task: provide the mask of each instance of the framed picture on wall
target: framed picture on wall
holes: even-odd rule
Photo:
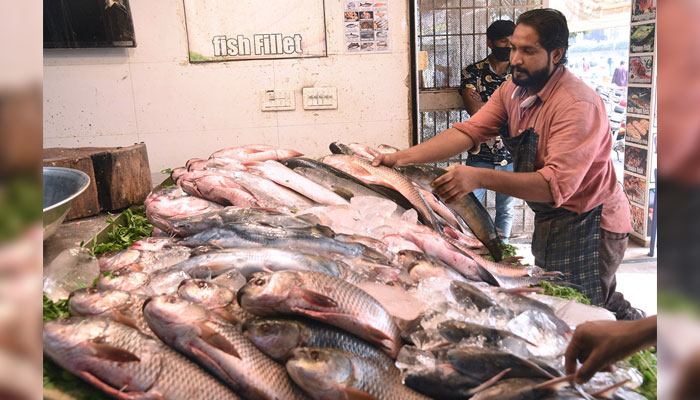
[[[635,87],[632,86],[628,87],[627,104],[627,113],[646,115],[649,116],[651,113],[650,107],[651,101],[651,87]]]
[[[644,21],[655,20],[656,16],[657,0],[634,0],[632,10],[632,22],[639,22]]]
[[[625,147],[624,170],[632,173],[641,175],[642,176],[646,176],[647,158],[647,149],[630,145],[626,145]]]
[[[630,53],[649,53],[654,52],[655,32],[655,28],[656,24],[652,23],[646,24],[631,26],[630,45]]]
[[[625,140],[631,143],[646,145],[648,144],[650,123],[648,118],[636,117],[632,116],[628,116],[626,126]]]
[[[104,1],[88,0],[74,0],[66,1],[44,0],[43,5],[43,40],[44,48],[85,48],[108,47],[136,47],[134,29],[129,0],[108,0]]]
[[[646,180],[642,178],[628,174],[624,174],[623,185],[625,194],[626,194],[629,200],[643,206],[644,205],[646,189]]]
[[[629,60],[629,83],[648,84],[652,84],[653,62],[653,56],[649,55],[650,56],[632,56]]]
[[[647,217],[644,208],[632,204],[630,207],[631,215],[631,224],[634,231],[638,234],[642,236],[645,234],[644,229],[644,224]]]

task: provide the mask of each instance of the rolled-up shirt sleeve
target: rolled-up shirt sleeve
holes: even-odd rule
[[[563,113],[551,123],[549,140],[546,145],[543,168],[537,170],[549,184],[555,208],[561,207],[565,203],[577,192],[601,148],[601,135],[609,134],[609,126],[606,120],[602,120],[603,115],[594,104],[584,101],[580,101],[572,104],[567,113]]]
[[[489,138],[497,136],[500,128],[507,120],[507,112],[506,105],[503,98],[505,94],[504,87],[507,84],[503,84],[497,89],[483,107],[466,121],[455,123],[452,127],[471,137],[475,144],[474,148],[478,148],[482,142]]]

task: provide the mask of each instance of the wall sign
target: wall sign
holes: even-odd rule
[[[373,1],[345,1],[343,14],[345,42],[346,53],[390,52],[389,39],[388,4],[388,0],[379,0],[379,2]]]
[[[215,0],[184,0],[190,62],[198,62],[315,57],[327,56],[326,44],[324,4],[322,0],[299,0],[292,2],[281,0],[269,0],[264,2],[248,0],[225,1]]]

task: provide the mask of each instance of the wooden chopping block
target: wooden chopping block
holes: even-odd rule
[[[57,157],[47,158],[45,153],[43,162],[43,166],[61,167],[79,170],[88,175],[90,179],[90,184],[86,190],[72,202],[71,208],[66,217],[66,221],[98,214],[101,210],[98,197],[98,193],[94,171],[92,159],[90,155],[76,155],[72,157]]]
[[[102,210],[114,211],[143,202],[151,189],[151,177],[146,147],[142,142],[129,147],[112,147],[56,148],[44,149],[44,165],[49,165],[64,166],[81,170],[89,175],[95,188],[95,198],[99,205],[97,211],[90,214],[86,214],[90,209],[76,210],[76,218],[95,214]],[[84,163],[79,165],[76,161],[84,159],[90,161],[90,166]],[[64,163],[59,165],[54,163]],[[73,213],[73,208],[69,215]]]

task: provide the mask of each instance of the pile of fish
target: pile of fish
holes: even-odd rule
[[[212,399],[444,399],[461,398],[488,399],[587,398],[606,394],[634,400],[635,394],[622,386],[634,373],[601,374],[586,387],[571,387],[563,373],[562,356],[572,330],[548,306],[521,293],[534,282],[557,279],[559,272],[512,264],[503,259],[503,245],[487,212],[472,194],[448,206],[431,193],[431,181],[446,171],[426,165],[391,168],[370,164],[376,155],[397,150],[384,144],[375,150],[365,145],[332,143],[332,154],[316,161],[292,150],[257,145],[229,148],[214,152],[209,159],[193,159],[171,173],[176,186],[152,192],[144,202],[148,218],[156,228],[154,237],[135,242],[129,249],[100,257],[101,273],[95,287],[76,290],[68,298],[72,317],[44,323],[44,350],[55,362],[115,398]],[[486,252],[499,262],[488,261]]]

